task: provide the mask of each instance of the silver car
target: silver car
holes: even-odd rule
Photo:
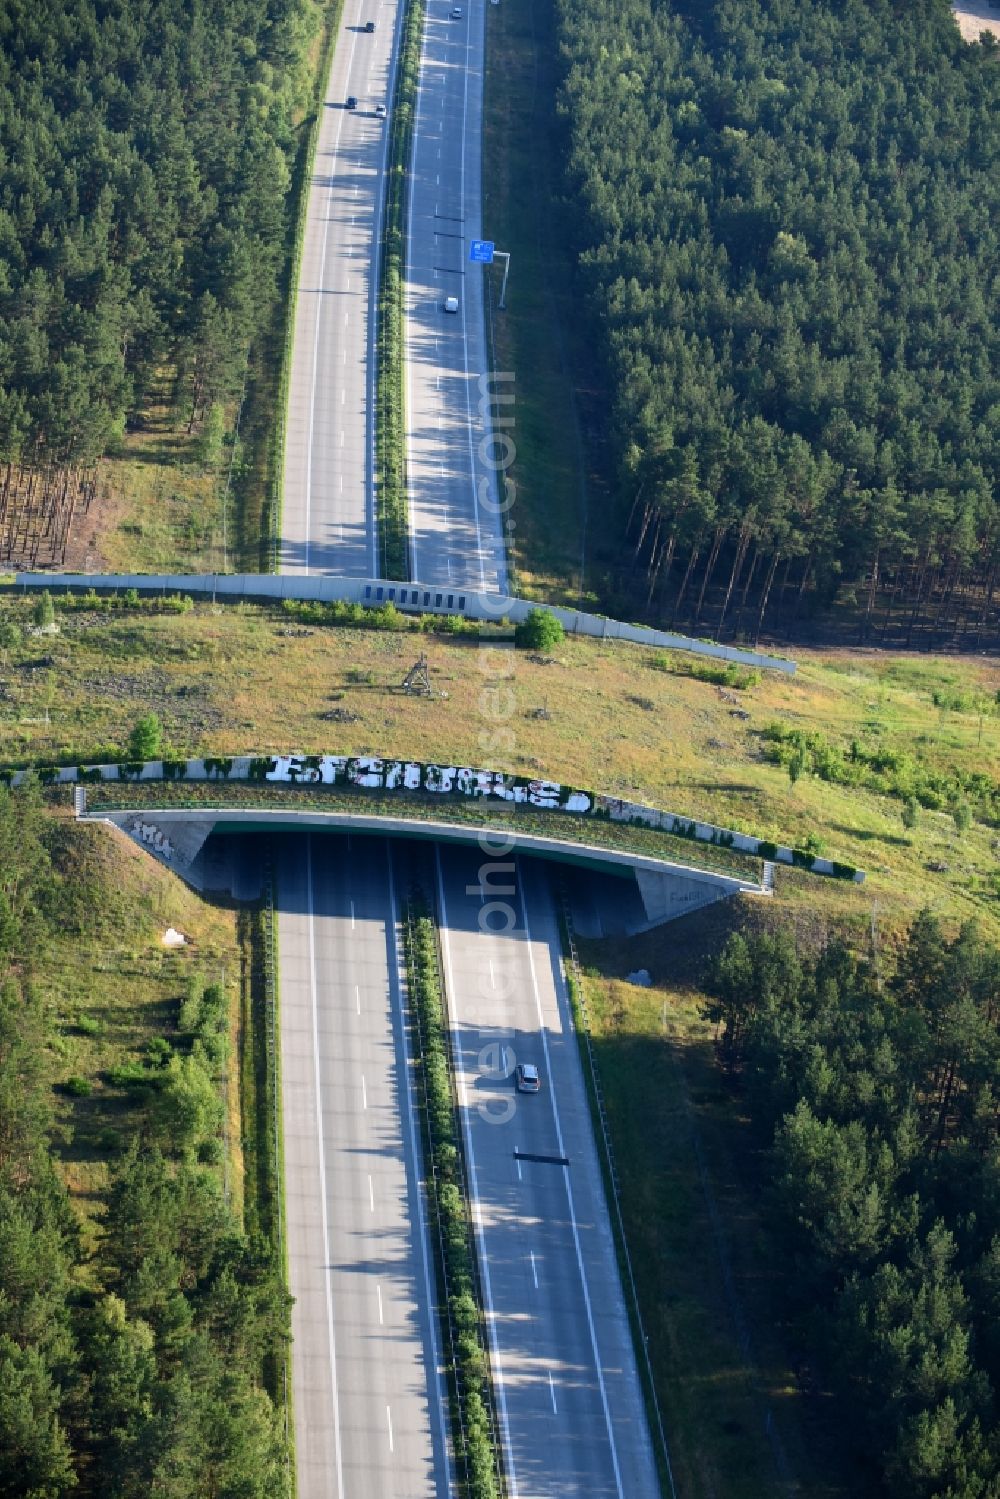
[[[519,1063],[516,1069],[516,1084],[518,1092],[537,1093],[540,1089],[540,1078],[538,1069],[534,1064],[526,1063]]]

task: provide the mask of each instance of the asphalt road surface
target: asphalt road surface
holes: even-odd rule
[[[372,476],[374,432],[375,320],[388,122],[375,116],[377,104],[391,105],[398,29],[398,0],[346,0],[326,94],[308,203],[296,307],[287,410],[282,533],[279,542],[279,570],[291,574],[316,573],[371,577],[378,574]],[[345,107],[349,95],[358,99],[355,111]],[[376,22],[374,34],[363,30],[368,19]]]
[[[557,918],[545,866],[529,861],[493,862],[487,890],[480,887],[484,855],[472,850],[440,848],[438,870],[442,941],[477,1235],[512,1499],[653,1499],[660,1495],[577,1048],[560,962]],[[518,1094],[511,1074],[518,1061],[537,1064],[543,1081],[539,1094]]]
[[[290,1292],[294,1297],[292,1361],[298,1499],[423,1499],[452,1493],[445,1435],[445,1392],[439,1376],[437,1309],[417,1163],[418,1144],[408,1082],[407,1044],[402,1023],[396,948],[396,924],[388,845],[379,839],[295,836],[279,840],[277,860],[282,1096]]]
[[[415,122],[410,187],[404,319],[407,367],[407,467],[409,498],[411,576],[420,582],[493,592],[508,590],[503,531],[497,503],[497,466],[510,456],[504,433],[492,441],[489,408],[482,405],[487,370],[482,267],[468,264],[470,240],[482,237],[481,184],[482,100],[486,0],[463,0],[461,17],[453,18],[451,0],[428,0]],[[443,310],[448,296],[459,298],[457,314]]]

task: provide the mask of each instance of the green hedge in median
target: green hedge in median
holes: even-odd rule
[[[435,928],[419,895],[411,898],[407,915],[407,965],[409,992],[416,1013],[419,1060],[425,1100],[431,1167],[427,1189],[439,1228],[438,1243],[447,1298],[449,1339],[455,1368],[454,1398],[458,1403],[456,1425],[470,1499],[499,1499],[498,1455],[494,1448],[489,1364],[481,1340],[482,1320],[469,1233],[469,1221],[452,1090],[449,1051]]]
[[[377,473],[376,508],[382,577],[408,580],[408,520],[405,453],[405,358],[403,324],[407,183],[412,142],[425,7],[424,0],[408,0],[391,115],[379,293],[376,458]]]

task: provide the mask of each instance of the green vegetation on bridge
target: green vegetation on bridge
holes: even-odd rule
[[[0,732],[8,765],[114,762],[125,758],[132,729],[151,710],[159,716],[169,756],[239,755],[250,746],[397,756],[438,764],[483,764],[591,788],[842,859],[867,871],[864,890],[783,871],[786,888],[861,922],[876,898],[881,912],[903,922],[932,901],[944,912],[997,922],[992,800],[977,777],[1000,785],[999,672],[987,660],[942,662],[859,653],[802,653],[796,678],[700,680],[713,664],[615,642],[568,638],[551,654],[514,651],[505,642],[473,633],[412,635],[351,624],[310,624],[268,607],[194,608],[178,613],[172,601],[116,601],[113,610],[56,597],[57,635],[34,636],[33,599],[0,598]],[[406,695],[399,686],[420,649],[426,652],[433,698]],[[795,742],[764,737],[778,723],[805,736],[798,756]],[[482,749],[482,734],[504,748],[494,756]],[[923,805],[914,790],[933,792]]]

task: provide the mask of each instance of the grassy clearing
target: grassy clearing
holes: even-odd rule
[[[711,1029],[702,1017],[698,981],[706,958],[735,926],[799,918],[796,907],[743,900],[717,907],[635,939],[579,943],[595,1048],[620,1178],[623,1212],[678,1491],[688,1499],[757,1499],[760,1494],[797,1495],[804,1499],[859,1499],[870,1494],[864,1474],[847,1468],[825,1424],[822,1397],[809,1391],[809,1350],[795,1344],[784,1319],[784,1281],[791,1268],[766,1233],[766,1179],[739,1102],[714,1060]],[[800,922],[802,940],[813,940],[825,926],[822,913]],[[637,988],[623,976],[638,967],[648,967],[654,986]]]
[[[515,372],[513,416],[517,458],[507,474],[516,483],[511,561],[522,596],[572,604],[596,600],[590,581],[603,544],[602,520],[606,507],[598,502],[597,477],[588,471],[581,431],[581,391],[591,359],[575,338],[574,259],[568,251],[567,206],[562,202],[557,155],[557,123],[553,106],[557,66],[553,5],[534,5],[531,0],[507,0],[488,9],[484,137],[484,223],[487,234],[512,255],[506,312],[497,311],[502,267],[498,262],[491,273],[496,370]]]
[[[218,571],[224,567],[222,499],[224,476],[203,470],[197,462],[197,433],[189,436],[168,407],[164,390],[162,404],[153,404],[143,413],[141,427],[125,436],[120,453],[102,462],[102,473],[109,496],[82,524],[76,543],[79,564],[84,570],[133,571]]]
[[[954,915],[977,913],[1000,929],[993,830],[977,822],[961,837],[948,813],[921,812],[916,829],[904,830],[899,800],[871,791],[832,785],[806,775],[796,783],[764,758],[759,729],[775,717],[846,744],[855,736],[921,754],[929,765],[977,769],[1000,781],[1000,717],[935,708],[932,693],[957,686],[993,697],[1000,686],[1000,667],[984,661],[941,661],[860,653],[802,653],[796,678],[770,676],[738,698],[750,720],[738,720],[716,686],[658,669],[662,654],[619,643],[567,638],[555,659],[479,648],[473,639],[290,625],[281,612],[241,605],[215,610],[205,604],[184,615],[60,613],[61,634],[8,649],[0,701],[0,760],[9,765],[119,756],[134,721],[152,709],[160,715],[173,751],[182,755],[288,751],[394,755],[430,762],[485,764],[511,771],[535,771],[802,847],[814,835],[829,855],[869,871],[866,886],[849,888],[779,870],[779,884],[787,899],[869,916],[875,898],[882,922],[903,922],[923,904]],[[396,689],[421,649],[427,652],[436,699],[409,698]],[[28,624],[29,604],[10,597],[0,605],[0,618]],[[496,712],[511,736],[506,742],[498,734]]]
[[[209,983],[224,980],[231,1009],[238,1005],[241,958],[233,911],[205,902],[125,839],[104,830],[59,820],[54,825],[56,865],[73,888],[63,925],[34,981],[58,1022],[58,1039],[46,1061],[57,1095],[58,1155],[89,1246],[99,1229],[100,1206],[110,1170],[128,1144],[138,1116],[124,1091],[111,1085],[108,1075],[114,1067],[141,1062],[151,1041],[175,1035],[179,1010],[190,976],[200,973]],[[218,1166],[235,1211],[242,1207],[242,1133],[239,1123],[238,1052],[233,1038],[225,1083],[227,1161]],[[169,925],[189,937],[183,949],[165,949],[161,937]],[[62,1086],[70,1076],[82,1079],[89,1091],[76,1098]]]

